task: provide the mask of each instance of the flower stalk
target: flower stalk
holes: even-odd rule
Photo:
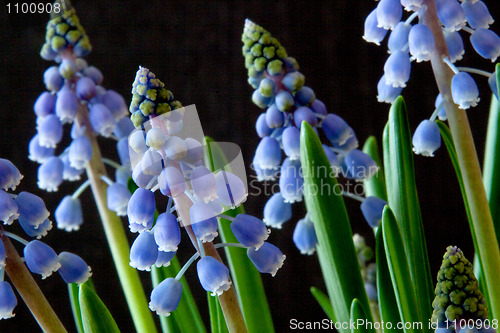
[[[471,213],[474,230],[477,241],[479,254],[489,295],[492,317],[496,319],[500,319],[500,286],[497,282],[500,271],[500,252],[494,229],[492,218],[482,179],[480,166],[467,116],[464,110],[459,108],[452,102],[451,89],[451,83],[453,72],[442,59],[449,56],[448,51],[437,12],[435,0],[426,0],[427,9],[425,15],[424,21],[433,33],[436,43],[436,49],[431,58],[432,67],[439,90],[443,98],[446,112],[456,150]]]
[[[5,270],[10,279],[44,332],[67,332],[63,325],[45,297],[31,274],[28,270],[9,238],[3,234],[0,237],[4,245],[6,253],[6,263]]]
[[[101,178],[102,175],[107,176],[101,153],[95,135],[92,131],[87,108],[81,104],[76,120],[81,127],[86,129],[85,134],[91,142],[92,148],[92,157],[86,167],[86,171],[98,210],[111,252],[118,274],[137,332],[156,332],[155,324],[145,296],[144,290],[139,278],[137,270],[133,269],[129,264],[129,254],[130,248],[121,219],[113,212],[107,208],[107,199],[106,193],[107,185]]]

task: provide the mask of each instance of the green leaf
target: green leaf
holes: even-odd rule
[[[202,333],[207,331],[205,327],[187,281],[184,275],[180,280],[183,286],[182,297],[176,310],[172,312],[170,317],[160,316],[161,323],[163,332],[198,332]],[[159,268],[155,267],[152,270],[152,274],[153,286],[155,286],[168,277],[175,277],[181,268],[177,256],[174,256],[168,267],[163,267]]]
[[[313,296],[330,319],[335,322],[336,321],[335,319],[333,310],[332,305],[328,296],[319,289],[315,287],[311,287],[310,290]]]
[[[233,282],[247,327],[249,333],[274,332],[274,327],[261,276],[246,254],[245,250],[240,248],[224,247]],[[206,144],[205,159],[205,163],[212,171],[220,169],[230,170],[226,155],[219,144],[209,137],[205,137]],[[239,243],[230,228],[230,221],[221,218],[219,221],[219,232],[222,242],[229,243]],[[244,213],[243,205],[235,209],[226,211],[224,214],[234,217],[239,214]],[[229,145],[234,149],[237,146],[233,144],[224,144]]]
[[[417,311],[420,315],[421,322],[427,323],[431,316],[431,306],[434,295],[426,244],[415,179],[411,138],[406,109],[403,98],[399,96],[393,104],[390,111],[387,129],[384,135],[384,162],[388,200],[389,205],[393,211],[398,221],[404,246],[404,252],[407,256],[407,261],[417,301]],[[429,330],[425,324],[425,330]]]
[[[384,332],[399,332],[403,331],[396,328],[397,323],[401,321],[397,302],[392,283],[386,256],[383,237],[382,228],[378,228],[376,235],[376,245],[377,285],[378,298],[381,320],[386,323],[391,323],[391,329],[388,329],[389,325],[384,327]]]
[[[363,307],[369,309],[369,305],[359,267],[352,238],[352,231],[343,199],[340,193],[335,192],[338,187],[329,162],[319,139],[310,125],[303,121],[301,126],[300,147],[301,162],[304,180],[304,195],[306,206],[313,222],[318,239],[318,256],[329,297],[332,303],[333,311],[338,322],[348,322],[350,317],[350,310],[352,301],[355,297],[360,301]],[[371,322],[371,313],[367,313]],[[346,333],[351,330],[341,330]]]
[[[350,317],[353,323],[357,323],[351,328],[351,333],[374,333],[375,331],[371,322],[369,324],[368,321],[367,312],[357,298],[354,298],[351,304],[350,313]]]
[[[385,178],[382,161],[380,156],[380,152],[378,146],[376,138],[374,136],[370,136],[366,141],[363,147],[363,151],[371,157],[377,164],[380,168],[377,173],[368,180],[364,180],[364,184],[366,196],[375,196],[384,200],[387,200],[387,195],[386,191]]]
[[[84,333],[103,333],[120,332],[116,323],[108,309],[96,293],[85,283],[80,285],[78,298],[81,310]]]
[[[428,321],[422,322],[420,315],[418,311],[417,302],[414,292],[414,285],[411,279],[410,272],[405,254],[405,250],[403,242],[396,218],[390,208],[386,206],[383,211],[382,226],[383,241],[389,270],[397,302],[402,323],[414,324],[419,323],[426,327]],[[410,333],[423,332],[424,328],[405,327],[405,332]]]
[[[211,292],[207,292],[209,310],[211,326],[211,333],[228,333],[227,326],[224,317],[222,309],[219,302],[218,297],[211,296]]]
[[[76,329],[78,333],[84,333],[83,325],[82,321],[81,310],[78,297],[79,291],[79,289],[78,284],[74,283],[70,283],[69,285],[68,283],[68,292],[73,315]]]
[[[500,109],[499,102],[493,94],[491,101],[487,132],[485,152],[483,171],[483,179],[491,213],[498,242],[500,243],[500,158],[500,140],[499,136],[500,126]],[[500,81],[500,64],[497,64],[497,85]]]

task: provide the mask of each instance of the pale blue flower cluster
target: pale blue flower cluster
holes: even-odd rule
[[[92,141],[99,135],[116,140],[120,164],[104,159],[104,161],[116,168],[116,182],[103,178],[108,184],[108,208],[120,215],[125,215],[127,203],[130,195],[127,185],[130,174],[127,137],[134,127],[128,116],[128,109],[123,96],[112,90],[106,90],[102,85],[103,75],[99,69],[89,65],[82,57],[88,54],[91,49],[87,36],[77,17],[73,8],[68,8],[63,14],[48,22],[46,34],[46,41],[40,53],[45,60],[55,60],[59,64],[49,67],[44,74],[44,81],[47,91],[42,93],[35,102],[34,109],[37,119],[37,133],[29,143],[29,158],[41,164],[38,170],[38,187],[48,191],[56,191],[64,180],[78,181],[93,157]],[[55,218],[58,228],[68,231],[78,230],[83,222],[82,207],[79,198],[80,193],[89,185],[87,181],[73,194],[65,197],[55,211]],[[59,149],[66,130],[73,140],[65,149]]]
[[[34,274],[40,274],[43,280],[57,270],[66,283],[84,283],[91,275],[90,268],[83,259],[76,255],[68,252],[62,252],[58,255],[51,247],[39,240],[53,227],[49,218],[50,214],[41,198],[28,192],[21,192],[17,195],[9,192],[15,190],[23,177],[17,168],[8,160],[0,158],[0,219],[6,225],[12,225],[16,219],[28,236],[38,238],[29,242],[18,236],[7,231],[0,225],[0,234],[18,241],[25,245],[24,250],[24,257],[27,268]],[[6,319],[14,316],[13,311],[18,302],[9,282],[4,281],[4,270],[7,263],[6,251],[3,241],[0,239],[0,319]]]
[[[369,179],[377,172],[378,167],[372,158],[357,148],[358,142],[354,131],[340,116],[328,112],[324,103],[317,99],[313,90],[305,84],[305,77],[299,70],[299,65],[295,59],[288,56],[284,48],[269,32],[247,19],[242,37],[245,65],[248,71],[248,82],[255,90],[251,98],[255,104],[266,111],[259,116],[256,122],[256,130],[261,140],[255,152],[253,166],[259,181],[275,180],[279,176],[280,192],[273,195],[264,207],[264,221],[268,226],[279,228],[292,217],[291,207],[293,203],[302,201],[304,186],[300,157],[300,128],[304,121],[313,127],[317,132],[321,131],[330,144],[322,145],[335,175],[342,175],[348,179],[359,181]],[[312,222],[308,214],[296,224],[293,239],[298,249],[304,254],[311,254],[316,251],[317,239]],[[354,196],[364,202],[362,210],[371,212],[365,215],[371,226],[377,226],[379,221],[372,217],[377,214],[370,211],[378,210],[381,217],[382,207],[372,200],[364,201],[363,197]],[[283,151],[286,157],[283,161]]]
[[[282,265],[285,257],[277,247],[265,242],[270,234],[263,221],[250,215],[240,214],[234,218],[221,214],[227,210],[238,206],[247,199],[246,178],[242,179],[238,174],[245,174],[228,165],[207,167],[213,162],[209,146],[204,144],[203,132],[194,106],[184,107],[147,68],[139,67],[132,89],[133,98],[130,106],[131,118],[137,128],[128,136],[129,153],[132,170],[132,178],[138,186],[128,202],[127,213],[131,232],[138,233],[130,252],[130,265],[139,270],[150,270],[152,266],[168,266],[178,249],[181,239],[181,225],[187,231],[198,251],[175,278],[169,278],[156,285],[151,294],[150,309],[161,315],[169,315],[177,306],[181,298],[182,286],[179,280],[190,265],[201,256],[197,264],[198,277],[203,288],[214,295],[220,295],[231,287],[228,268],[214,257],[204,254],[204,244],[213,242],[218,235],[219,218],[232,220],[230,227],[240,244],[218,244],[214,246],[237,246],[247,248],[249,258],[260,272],[274,275]],[[166,207],[159,208],[163,197],[169,198]],[[161,213],[154,219],[157,210]]]
[[[410,78],[411,62],[415,60],[417,62],[428,61],[437,52],[434,35],[424,21],[427,8],[423,0],[381,0],[373,11],[366,17],[363,38],[367,41],[378,45],[390,31],[387,44],[389,56],[384,66],[384,74],[377,85],[379,102],[393,103],[400,94]],[[454,63],[461,60],[465,53],[464,43],[460,31],[470,35],[469,39],[473,48],[480,56],[493,62],[500,56],[500,37],[488,28],[494,21],[485,3],[480,0],[436,0],[437,13],[441,24],[444,37],[449,54],[449,58],[443,59],[455,73],[451,83],[451,90],[453,102],[461,109],[467,109],[476,106],[480,99],[478,87],[470,73],[486,76],[493,93],[498,97],[495,73],[491,73],[475,69],[460,67],[455,67]],[[441,139],[438,126],[434,121],[438,116],[443,121],[447,119],[442,102],[442,98],[439,94],[436,100],[436,110],[429,120],[425,120],[418,126],[413,138],[414,152],[426,156],[431,156],[441,146]],[[403,21],[403,8],[411,14]],[[413,23],[418,17],[419,23]]]

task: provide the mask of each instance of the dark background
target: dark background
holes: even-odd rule
[[[74,5],[93,46],[93,50],[86,60],[103,71],[105,87],[119,91],[129,103],[132,80],[139,65],[147,67],[155,73],[184,105],[196,104],[205,133],[220,141],[231,141],[241,146],[247,166],[259,141],[254,129],[254,123],[261,111],[251,102],[252,88],[248,85],[240,39],[245,18],[249,18],[269,30],[299,62],[308,86],[312,87],[331,112],[339,114],[354,128],[361,143],[371,134],[380,139],[390,106],[376,102],[376,85],[383,72],[383,65],[387,55],[385,46],[377,47],[362,40],[364,18],[377,4],[371,1],[106,1],[74,1]],[[40,58],[38,53],[43,43],[48,14],[7,14],[4,0],[1,11],[0,48],[0,157],[11,159],[26,176],[18,190],[28,190],[42,196],[52,213],[64,195],[75,190],[78,185],[66,182],[57,193],[44,193],[36,187],[36,164],[27,159],[28,142],[35,133],[35,116],[32,110],[37,96],[44,91],[43,71],[52,64]],[[448,244],[459,245],[472,259],[472,244],[460,194],[453,170],[443,146],[433,158],[415,157],[418,187],[433,276],[439,267],[441,258]],[[269,241],[278,245],[287,256],[286,264],[273,279],[268,275],[262,275],[277,332],[287,331],[292,318],[302,321],[320,320],[327,317],[309,294],[309,286],[324,287],[316,256],[301,256],[291,239],[295,222],[289,222],[280,231],[274,230]],[[96,288],[114,316],[123,332],[134,332],[91,195],[87,192],[82,195],[86,221],[79,232],[68,233],[54,228],[45,239],[57,252],[66,250],[78,253],[92,266]],[[403,94],[408,103],[412,131],[423,118],[431,116],[436,90],[428,63],[414,64],[411,79]],[[46,280],[35,277],[69,330],[74,331],[65,284],[56,274]],[[482,160],[488,111],[489,91],[484,78],[477,78],[483,103],[469,112],[479,154]],[[39,328],[19,297],[14,319],[0,321],[0,332],[37,332]],[[373,244],[371,233],[359,211],[358,203],[346,199],[353,230],[366,236],[368,244]],[[206,317],[205,295],[192,268],[188,273],[194,295],[199,296],[201,313]],[[493,65],[467,49],[466,60],[460,63],[492,71]],[[252,196],[245,205],[246,210],[260,218],[266,198]],[[193,251],[187,240],[182,245],[178,253],[181,263],[185,262]],[[492,0],[486,1],[493,16],[500,16],[500,7]],[[114,156],[114,145],[102,140],[104,155]],[[294,220],[301,219],[304,213],[299,205],[295,205]],[[148,274],[141,272],[146,290],[151,290]]]

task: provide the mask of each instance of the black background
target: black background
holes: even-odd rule
[[[205,133],[220,141],[229,141],[240,145],[248,166],[259,140],[254,130],[254,123],[261,111],[251,101],[252,88],[248,85],[240,41],[245,17],[261,25],[278,38],[289,54],[297,59],[308,84],[332,112],[339,114],[354,128],[361,143],[371,134],[380,139],[389,106],[376,102],[376,85],[383,71],[387,48],[365,43],[362,38],[364,17],[377,5],[372,1],[266,1],[74,1],[74,5],[93,46],[93,50],[86,60],[103,71],[105,87],[120,92],[129,103],[131,84],[139,65],[147,67],[157,75],[184,105],[196,104]],[[2,4],[0,22],[0,157],[11,159],[26,176],[18,190],[27,190],[42,196],[52,214],[64,194],[75,191],[77,184],[65,183],[57,193],[44,193],[36,187],[36,164],[27,159],[28,142],[36,132],[33,105],[38,95],[44,91],[43,71],[52,64],[40,58],[38,53],[43,43],[48,14],[7,14],[5,0]],[[472,244],[460,194],[453,170],[443,146],[436,154],[436,158],[415,157],[416,175],[433,276],[439,267],[441,258],[448,244],[459,245],[468,257],[472,259]],[[280,231],[274,230],[269,241],[278,245],[287,256],[285,265],[274,278],[264,274],[263,278],[277,332],[288,331],[291,318],[304,322],[327,318],[308,291],[310,286],[324,287],[316,256],[301,256],[291,239],[295,222],[289,222]],[[68,250],[79,254],[92,266],[96,288],[114,316],[123,332],[134,332],[91,195],[87,192],[82,195],[85,222],[80,231],[71,233],[53,229],[45,239],[57,252]],[[408,104],[411,129],[415,129],[420,121],[430,116],[437,91],[428,63],[413,64],[412,77],[403,94]],[[45,280],[35,277],[69,330],[74,331],[65,285],[57,274]],[[484,78],[478,78],[482,102],[469,114],[479,154],[482,160],[488,111],[489,91]],[[37,332],[39,328],[20,298],[14,319],[0,321],[0,332]],[[359,211],[358,203],[346,199],[353,230],[367,236],[367,243],[373,244],[371,233]],[[187,274],[203,315],[207,315],[204,293],[192,268]],[[474,54],[468,46],[465,60],[460,63],[492,71],[494,65]],[[251,196],[244,206],[248,212],[260,217],[266,199],[262,196]],[[181,262],[185,262],[194,250],[186,240],[177,252]],[[115,156],[114,145],[102,140],[104,155]],[[493,16],[500,16],[500,7],[491,0],[486,0]],[[304,211],[297,205],[294,212],[294,221],[302,218]],[[141,273],[146,290],[151,290],[148,273]]]

